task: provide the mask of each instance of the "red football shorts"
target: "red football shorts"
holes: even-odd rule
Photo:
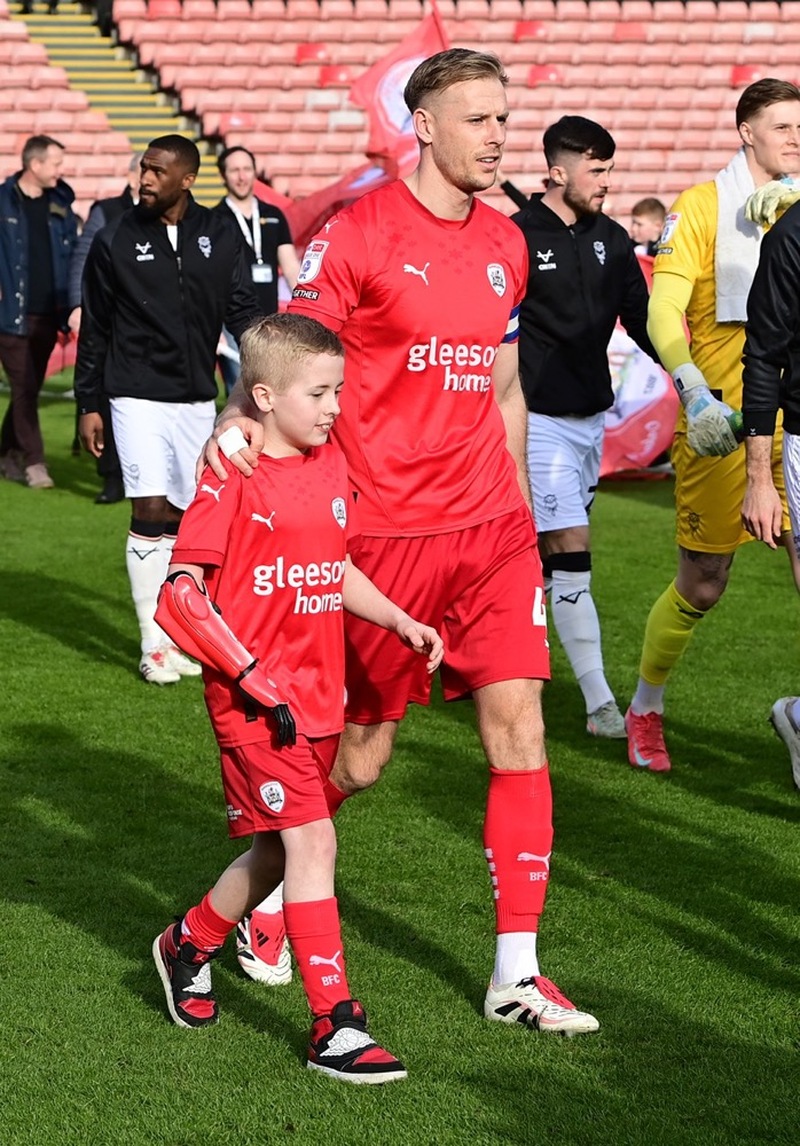
[[[511,679],[550,679],[542,570],[530,511],[522,509],[459,532],[416,538],[362,538],[353,554],[354,563],[388,596],[418,621],[437,627],[445,643],[445,656],[440,672],[445,700],[463,699],[485,685]],[[361,725],[402,719],[409,702],[428,704],[432,682],[425,669],[426,658],[405,648],[395,635],[345,613],[347,702],[346,720]]]
[[[280,747],[269,741],[261,741],[237,747],[221,747],[221,771],[231,838],[238,838],[262,831],[279,831],[330,817],[323,789],[334,763],[340,738],[336,735],[310,740],[298,734],[296,745]]]

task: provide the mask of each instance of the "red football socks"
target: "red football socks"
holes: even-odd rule
[[[348,794],[343,791],[331,782],[329,778],[323,783],[323,793],[325,797],[331,819],[333,819],[346,799],[348,799]]]
[[[345,970],[337,899],[333,897],[320,901],[284,903],[284,917],[286,930],[304,986],[313,1016],[329,1014],[337,1003],[350,998]]]
[[[553,836],[551,787],[548,766],[538,770],[514,771],[491,768],[484,829],[484,846],[494,892],[497,932],[537,932],[539,917],[543,910],[549,874]]]
[[[198,905],[189,909],[182,922],[182,937],[187,939],[196,947],[204,951],[213,951],[222,946],[229,933],[236,924],[237,920],[228,920],[217,912],[211,903],[211,892],[209,892]]]

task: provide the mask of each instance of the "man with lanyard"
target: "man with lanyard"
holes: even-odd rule
[[[255,158],[245,147],[238,145],[223,150],[218,159],[218,168],[227,193],[214,210],[234,217],[249,248],[253,286],[261,313],[266,316],[279,310],[278,285],[278,271],[283,274],[290,290],[294,289],[299,271],[299,261],[286,218],[279,209],[258,199],[254,194],[256,174]],[[235,342],[227,330],[223,330],[219,351],[219,363],[227,394],[231,391],[238,377],[239,360]]]

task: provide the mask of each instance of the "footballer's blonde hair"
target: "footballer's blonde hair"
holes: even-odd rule
[[[425,105],[430,96],[436,95],[459,83],[482,79],[495,79],[505,86],[509,80],[498,57],[493,54],[462,48],[451,48],[436,54],[422,61],[411,75],[404,90],[404,99],[411,114],[419,108]]]
[[[292,383],[298,363],[303,359],[321,354],[344,356],[344,349],[337,335],[314,319],[299,314],[283,313],[270,315],[253,323],[243,334],[240,345],[241,381],[246,393],[250,396],[255,385],[260,383],[279,393],[284,392]]]

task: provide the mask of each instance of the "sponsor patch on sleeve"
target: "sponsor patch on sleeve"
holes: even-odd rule
[[[662,249],[668,245],[676,232],[680,218],[680,213],[671,213],[666,216],[663,229],[658,242],[659,253],[662,253]]]
[[[304,254],[298,279],[298,284],[305,284],[314,280],[320,272],[325,253],[330,243],[320,240],[314,240],[309,243]]]

